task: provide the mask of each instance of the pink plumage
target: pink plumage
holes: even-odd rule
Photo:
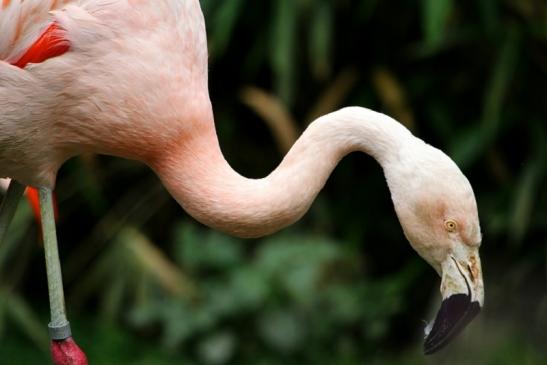
[[[51,23],[48,27],[39,37],[25,52],[20,59],[12,63],[15,66],[23,68],[30,63],[40,63],[50,58],[58,56],[63,54],[69,50],[69,43],[60,36],[59,27],[56,23]],[[37,222],[40,223],[40,208],[37,189],[32,188],[27,188],[26,195],[31,206]],[[9,1],[4,1],[3,6],[6,7],[9,5]]]

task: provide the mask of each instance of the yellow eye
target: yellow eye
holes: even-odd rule
[[[453,220],[450,219],[445,221],[445,227],[448,232],[454,232],[456,231],[458,227],[457,223]]]

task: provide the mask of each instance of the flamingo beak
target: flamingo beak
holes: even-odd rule
[[[426,327],[425,332],[424,353],[428,355],[436,352],[445,346],[464,329],[481,310],[483,303],[484,293],[481,268],[477,248],[464,247],[456,254],[448,257],[442,264],[442,278],[441,291],[443,299],[441,307],[434,321]]]

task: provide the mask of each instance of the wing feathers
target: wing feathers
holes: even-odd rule
[[[2,0],[0,10],[0,59],[12,63],[16,63],[40,37],[52,23],[53,17],[50,12],[60,8],[76,0]]]
[[[49,58],[58,56],[69,50],[69,42],[62,38],[58,26],[53,22],[39,38],[25,53],[20,59],[13,63],[16,67],[24,68],[29,63],[41,63]]]

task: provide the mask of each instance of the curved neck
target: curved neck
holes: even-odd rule
[[[207,128],[202,128],[203,132],[183,142],[161,160],[152,165],[167,189],[186,211],[204,224],[233,235],[245,237],[257,237],[274,232],[295,222],[306,212],[341,158],[353,151],[362,151],[374,157],[386,171],[392,162],[397,161],[400,148],[413,137],[405,127],[387,116],[362,108],[354,107],[340,110],[322,117],[313,122],[296,142],[276,169],[263,179],[247,179],[232,169],[223,156],[218,143],[211,112]]]

